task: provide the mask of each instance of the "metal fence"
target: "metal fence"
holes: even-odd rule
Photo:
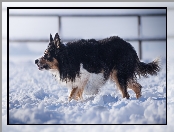
[[[142,59],[142,41],[166,41],[166,36],[160,37],[148,37],[142,38],[141,35],[142,25],[141,27],[142,22],[141,21],[141,17],[146,16],[166,16],[166,13],[147,13],[145,14],[106,14],[108,15],[100,14],[45,14],[47,15],[43,14],[9,14],[9,17],[57,17],[58,19],[58,28],[59,34],[61,34],[63,29],[62,28],[62,18],[65,17],[137,17],[138,23],[138,37],[136,38],[124,38],[124,40],[129,41],[138,41],[139,52],[138,54],[140,59]],[[20,42],[18,43],[25,42],[46,42],[49,40],[45,39],[9,39],[9,42]],[[70,41],[75,40],[72,38],[63,38],[62,41]],[[99,37],[98,39],[100,39]]]

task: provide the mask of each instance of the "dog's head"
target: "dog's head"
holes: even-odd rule
[[[54,39],[54,41],[51,34],[50,35],[50,41],[48,46],[44,53],[44,55],[40,58],[35,60],[35,65],[36,63],[39,69],[40,70],[46,69],[45,70],[55,69],[59,70],[58,67],[58,62],[56,58],[57,54],[59,50],[60,43],[60,39],[58,33],[56,33]]]

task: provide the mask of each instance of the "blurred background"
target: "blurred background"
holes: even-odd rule
[[[144,60],[149,59],[154,59],[158,57],[166,59],[166,10],[164,9],[9,9],[9,57],[16,57],[16,59],[27,57],[33,59],[37,58],[43,55],[44,51],[47,47],[49,40],[49,36],[50,32],[53,36],[58,32],[63,42],[81,39],[91,39],[89,38],[101,39],[112,36],[118,36],[122,38],[132,44],[137,52],[140,58]],[[7,32],[2,32],[4,41]],[[171,42],[174,39],[171,34]],[[174,11],[168,11],[169,14]]]

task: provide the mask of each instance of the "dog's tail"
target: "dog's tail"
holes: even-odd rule
[[[137,70],[137,74],[145,77],[148,77],[148,73],[150,75],[158,75],[156,74],[160,71],[159,60],[160,59],[157,59],[152,62],[148,63],[140,62],[139,60]]]

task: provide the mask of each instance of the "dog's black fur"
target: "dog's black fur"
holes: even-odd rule
[[[156,75],[160,68],[157,62],[153,61],[153,62],[147,64],[140,61],[134,48],[130,44],[119,37],[115,36],[98,41],[94,39],[90,39],[86,40],[82,39],[77,41],[69,42],[67,44],[63,44],[60,39],[58,33],[55,34],[54,41],[50,33],[50,42],[46,52],[43,58],[51,62],[55,58],[58,62],[57,66],[59,70],[60,75],[60,79],[65,81],[69,80],[73,82],[76,78],[80,76],[80,65],[83,64],[83,68],[87,70],[88,72],[93,73],[103,73],[105,81],[107,80],[113,70],[117,70],[117,74],[118,82],[127,94],[127,86],[129,81],[132,80],[136,81],[136,75],[141,75],[147,77],[148,74],[152,75]],[[49,70],[49,66],[45,65],[44,68]]]

